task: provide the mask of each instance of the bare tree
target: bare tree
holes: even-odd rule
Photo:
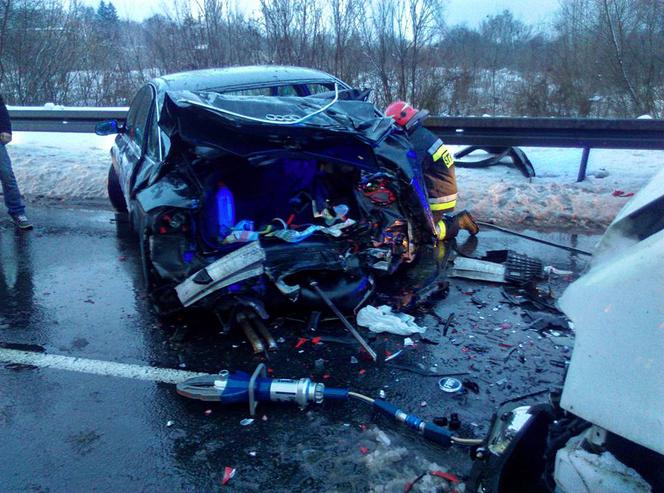
[[[69,104],[113,105],[127,104],[141,83],[158,74],[200,68],[262,63],[302,65],[329,71],[351,84],[376,88],[375,100],[379,107],[399,97],[435,112],[589,116],[634,116],[645,112],[658,117],[664,113],[664,1],[660,0],[562,0],[557,20],[551,30],[536,30],[515,18],[509,11],[487,18],[478,29],[442,25],[444,0],[321,0],[261,0],[258,13],[248,14],[233,0],[166,0],[160,13],[142,22],[118,19],[111,0],[102,2],[96,10],[75,0],[0,0],[0,88],[14,104],[42,104],[47,101]]]
[[[356,78],[358,66],[357,59],[358,50],[356,49],[359,37],[359,24],[361,19],[365,17],[365,13],[364,4],[358,0],[329,0],[332,20],[332,40],[334,55],[334,59],[331,69],[338,76],[343,79],[351,80]]]

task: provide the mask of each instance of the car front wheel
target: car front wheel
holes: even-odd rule
[[[112,165],[109,170],[108,176],[107,189],[110,202],[114,209],[118,212],[124,213],[127,212],[127,207],[120,185],[119,178],[115,169]]]

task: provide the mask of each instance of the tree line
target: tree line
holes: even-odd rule
[[[12,105],[41,105],[47,102],[67,105],[126,106],[140,84],[160,74],[203,68],[253,64],[281,64],[307,66],[327,71],[358,87],[373,87],[375,102],[382,107],[391,100],[404,99],[440,115],[480,115],[612,117],[664,116],[664,0],[562,0],[554,21],[548,26],[530,26],[506,11],[486,18],[476,27],[446,25],[444,0],[261,0],[256,12],[242,11],[233,0],[170,0],[164,11],[141,22],[119,18],[112,2],[101,2],[96,9],[73,0],[0,0],[0,90]]]

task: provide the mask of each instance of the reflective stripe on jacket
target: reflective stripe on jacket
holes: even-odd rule
[[[422,166],[428,199],[432,212],[450,212],[456,207],[457,189],[453,156],[440,139],[428,130],[419,125],[409,133],[409,138]]]

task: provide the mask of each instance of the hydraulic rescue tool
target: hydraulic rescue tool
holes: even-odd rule
[[[394,405],[381,399],[375,399],[346,389],[325,387],[323,383],[313,382],[310,378],[292,379],[276,379],[267,377],[264,364],[260,363],[252,375],[242,372],[229,373],[225,370],[216,375],[210,375],[194,377],[177,384],[177,392],[184,397],[227,404],[249,403],[250,415],[255,416],[255,410],[258,402],[294,402],[303,407],[310,403],[320,404],[326,399],[343,401],[353,398],[373,405],[374,409],[414,430],[430,440],[444,446],[448,446],[454,443],[464,445],[479,445],[482,440],[460,438],[453,436],[447,429],[425,421],[414,415],[406,413]]]

